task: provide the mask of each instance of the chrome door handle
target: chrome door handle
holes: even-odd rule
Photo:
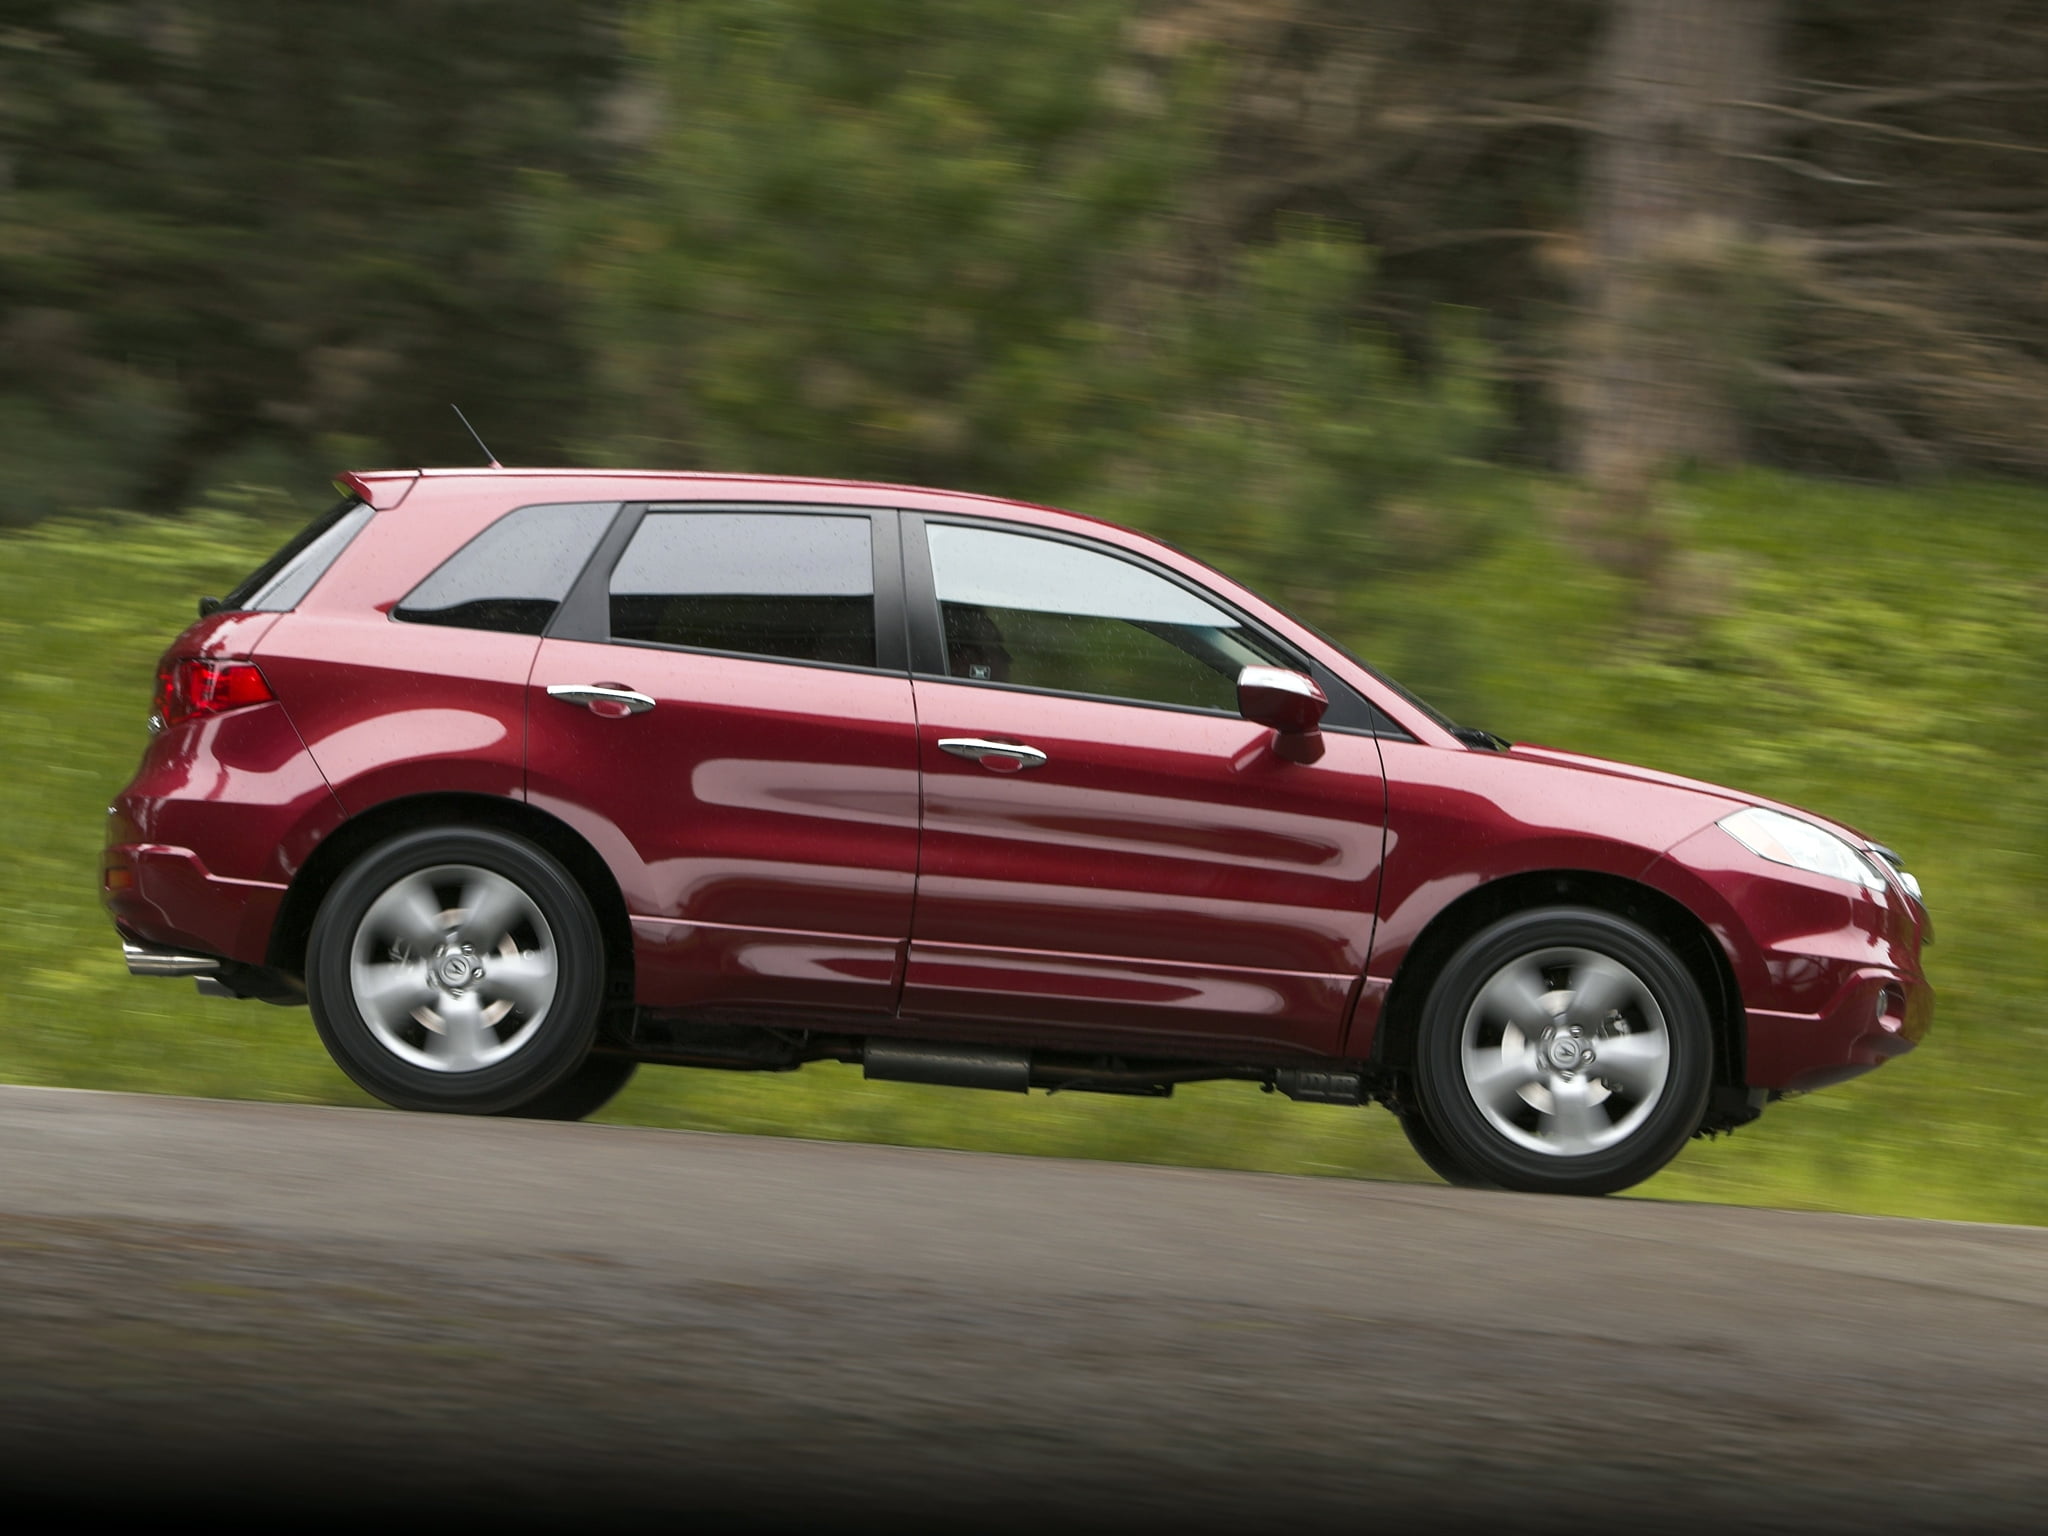
[[[947,753],[981,763],[996,771],[1015,771],[1042,766],[1047,760],[1047,754],[1036,748],[1019,743],[973,738],[944,738],[937,742],[938,747]]]
[[[586,685],[549,685],[546,690],[549,696],[570,704],[591,707],[594,712],[612,713],[598,710],[597,705],[611,705],[621,714],[640,714],[651,710],[656,706],[653,698],[637,691],[616,685],[590,684]]]

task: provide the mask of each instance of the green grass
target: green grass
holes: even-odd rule
[[[1926,884],[1940,934],[1929,964],[1939,994],[1935,1031],[1922,1051],[1852,1084],[1782,1104],[1735,1136],[1693,1144],[1643,1195],[2048,1224],[2048,960],[2048,493],[1999,487],[1877,492],[1754,474],[1680,486],[1667,511],[1679,554],[1668,590],[1647,606],[1544,533],[1559,485],[1499,480],[1455,517],[1493,530],[1462,555],[1421,573],[1364,582],[1339,624],[1358,647],[1465,718],[1504,733],[1717,779],[1840,817],[1900,847]],[[344,1104],[367,1102],[324,1058],[304,1011],[200,999],[185,985],[128,978],[94,891],[102,808],[139,756],[153,659],[201,592],[221,590],[283,536],[276,522],[219,508],[174,521],[113,517],[0,533],[0,967],[0,1080]],[[1243,1084],[1196,1085],[1163,1102],[1077,1095],[1015,1097],[862,1082],[853,1069],[821,1065],[769,1077],[649,1068],[602,1118],[642,1124],[1394,1179],[1428,1178],[1385,1113],[1294,1105]]]

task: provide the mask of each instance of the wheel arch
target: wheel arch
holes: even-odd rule
[[[1706,924],[1681,902],[1647,884],[1618,875],[1579,869],[1550,869],[1502,877],[1462,894],[1431,919],[1399,962],[1372,1042],[1371,1061],[1404,1082],[1412,1067],[1424,1001],[1439,970],[1466,941],[1501,918],[1537,907],[1571,905],[1595,908],[1637,923],[1670,946],[1699,986],[1713,1026],[1715,1053],[1713,1081],[1717,1086],[1745,1083],[1746,1025],[1740,991],[1727,956]]]
[[[634,997],[634,960],[630,919],[616,877],[596,850],[568,824],[523,802],[486,794],[441,792],[406,797],[379,804],[344,822],[315,848],[290,885],[271,930],[266,965],[298,978],[305,975],[306,950],[315,918],[328,891],[363,853],[394,836],[431,826],[487,827],[524,837],[560,861],[588,896],[604,939],[607,967],[607,1007],[630,1005]]]

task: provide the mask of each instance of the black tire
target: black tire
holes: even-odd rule
[[[348,1077],[383,1102],[406,1109],[494,1115],[534,1103],[578,1071],[589,1056],[604,993],[604,947],[591,905],[576,881],[546,852],[518,837],[494,830],[440,828],[401,834],[361,856],[326,895],[312,927],[307,958],[308,1001],[323,1043]]]
[[[1413,1069],[1423,1140],[1409,1137],[1432,1167],[1504,1189],[1579,1195],[1602,1195],[1637,1184],[1667,1165],[1702,1123],[1713,1074],[1713,1036],[1706,1004],[1692,975],[1664,942],[1632,921],[1599,909],[1558,907],[1526,911],[1495,923],[1462,946],[1435,979],[1424,1006]]]
[[[1425,1166],[1448,1184],[1466,1188],[1498,1188],[1453,1158],[1418,1109],[1397,1112],[1397,1119],[1409,1143]]]
[[[542,1120],[581,1121],[605,1106],[627,1085],[637,1071],[638,1062],[629,1057],[593,1053],[575,1070],[531,1100],[497,1113],[502,1116]]]

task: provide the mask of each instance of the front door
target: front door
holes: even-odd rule
[[[912,520],[912,627],[927,626],[915,687],[924,796],[923,853],[903,1004],[905,1018],[1037,1027],[1042,1038],[1099,1041],[1140,1031],[1156,1047],[1335,1050],[1369,951],[1382,850],[1385,796],[1377,744],[1371,735],[1328,733],[1325,757],[1311,766],[1284,761],[1272,751],[1273,732],[1236,715],[1235,676],[1244,664],[1302,666],[1288,648],[1177,577],[1102,544],[963,520]],[[930,585],[918,566],[929,549]]]
[[[617,530],[582,583],[540,649],[529,686],[527,779],[530,802],[577,827],[618,875],[634,934],[639,1002],[662,1007],[886,1014],[893,1008],[909,926],[918,844],[915,725],[898,621],[876,625],[877,571],[893,593],[897,560],[894,517],[824,509],[654,507]]]

